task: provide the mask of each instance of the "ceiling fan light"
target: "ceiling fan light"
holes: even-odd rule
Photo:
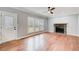
[[[50,11],[47,12],[50,14]]]

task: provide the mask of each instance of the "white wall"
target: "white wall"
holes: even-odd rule
[[[35,14],[31,13],[32,14],[25,12],[15,9],[8,7],[0,7],[0,11],[5,11],[13,13],[16,13],[17,15],[17,34],[18,38],[21,37],[23,37],[27,35],[28,34],[27,31],[28,27],[27,24],[27,20],[28,16],[31,16],[44,19],[46,20],[47,18],[46,17]]]
[[[79,14],[78,16],[78,36],[79,34]]]
[[[71,35],[75,35],[79,36],[78,33],[78,15],[71,15],[67,16],[59,17],[54,18],[50,18],[49,21],[49,32],[54,32],[54,24],[61,23],[67,23],[67,34]]]

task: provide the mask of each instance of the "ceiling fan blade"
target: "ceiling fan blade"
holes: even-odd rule
[[[52,7],[54,8],[48,7],[48,11],[52,14],[53,14],[53,10],[56,8]]]
[[[52,14],[53,14],[53,12],[49,12]]]
[[[50,9],[52,10],[56,9],[54,8],[54,7]]]

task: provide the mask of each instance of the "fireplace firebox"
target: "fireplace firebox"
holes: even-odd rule
[[[54,28],[55,32],[60,33],[66,34],[67,32],[67,24],[54,24]]]

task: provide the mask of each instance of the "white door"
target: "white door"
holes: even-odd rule
[[[4,42],[7,41],[13,40],[17,38],[17,15],[15,13],[11,13],[2,11],[2,39]]]

